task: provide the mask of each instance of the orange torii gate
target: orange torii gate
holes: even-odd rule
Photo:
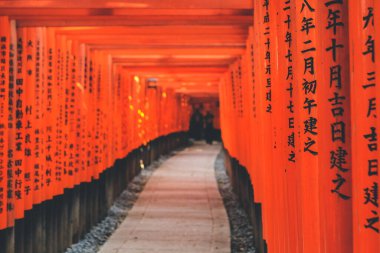
[[[378,38],[375,27],[379,5],[376,1],[306,0],[294,0],[286,1],[267,0],[254,2],[254,19],[246,50],[248,57],[234,64],[221,82],[221,96],[222,134],[225,145],[231,156],[247,169],[250,174],[255,195],[254,202],[262,204],[263,234],[264,245],[257,245],[259,252],[340,252],[371,253],[380,251],[378,188],[379,181],[378,168],[377,106],[378,86],[376,77]],[[246,120],[244,126],[249,132],[239,130],[239,112],[235,106],[240,97],[238,85],[243,87],[249,95],[243,104]],[[251,73],[240,76],[239,82],[231,78],[241,67]],[[241,150],[249,135],[249,146]]]

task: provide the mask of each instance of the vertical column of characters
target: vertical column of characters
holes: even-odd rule
[[[75,57],[76,61],[75,66],[76,64],[75,77],[76,99],[76,110],[77,110],[75,115],[76,129],[75,154],[75,163],[78,170],[77,175],[77,179],[76,183],[79,184],[84,181],[84,172],[83,163],[84,157],[82,153],[82,142],[83,124],[83,120],[85,116],[83,113],[84,94],[83,77],[83,59],[81,51],[81,46],[80,41],[74,40],[73,46],[73,50]]]
[[[108,150],[108,139],[107,141],[108,136],[107,125],[110,122],[107,122],[107,109],[109,102],[109,92],[110,84],[106,83],[107,81],[106,68],[107,62],[105,56],[103,52],[99,52],[99,62],[98,60],[99,68],[99,74],[98,79],[99,77],[100,91],[99,90],[100,98],[100,105],[101,111],[100,109],[101,114],[100,121],[100,141],[101,153],[100,151],[101,163],[99,169],[99,173],[100,173],[107,168]]]
[[[285,207],[284,194],[285,187],[284,185],[285,171],[284,167],[286,158],[284,146],[285,142],[283,138],[285,134],[283,124],[285,120],[285,116],[283,108],[286,94],[284,94],[280,80],[278,60],[279,56],[279,45],[278,38],[279,34],[277,22],[278,20],[278,7],[283,1],[272,0],[265,3],[263,7],[263,27],[262,31],[264,40],[264,53],[265,51],[264,64],[265,72],[263,72],[265,83],[266,112],[264,116],[269,125],[270,129],[264,128],[267,136],[266,149],[268,153],[268,157],[271,161],[268,168],[265,172],[267,184],[266,191],[268,198],[268,209],[272,218],[270,222],[272,231],[271,238],[272,241],[268,241],[268,247],[275,252],[285,252],[285,236],[287,228],[285,224],[287,219]]]
[[[64,76],[63,85],[64,83],[64,94],[65,98],[64,105],[65,122],[64,127],[64,168],[65,184],[65,188],[71,188],[73,185],[74,165],[73,167],[74,160],[72,150],[72,131],[71,133],[72,125],[72,108],[73,104],[72,100],[72,96],[71,61],[70,49],[71,45],[71,41],[68,40],[66,36],[62,36],[62,48],[64,56],[63,59],[63,71],[62,75]]]
[[[230,119],[230,123],[229,127],[231,132],[234,132],[236,123],[236,116],[238,107],[237,98],[237,83],[235,71],[236,71],[236,61],[235,63],[231,65],[229,73],[230,75],[230,79],[229,77],[228,84],[230,85],[231,97],[231,104]],[[230,139],[230,150],[231,154],[234,158],[238,156],[236,148],[237,144],[237,140],[237,138]]]
[[[267,98],[271,104],[272,109],[270,117],[272,127],[271,132],[272,163],[271,167],[272,171],[268,175],[271,180],[272,186],[270,186],[272,193],[272,206],[274,229],[273,237],[274,241],[273,247],[275,252],[286,252],[288,241],[287,234],[288,236],[287,213],[286,204],[285,200],[286,196],[285,192],[286,162],[288,158],[286,153],[287,135],[288,134],[285,130],[288,119],[284,109],[287,101],[286,99],[287,93],[284,87],[287,83],[283,81],[284,72],[288,72],[288,68],[279,70],[280,66],[287,66],[287,64],[283,64],[284,60],[283,55],[278,54],[280,50],[287,49],[283,38],[279,39],[282,29],[283,20],[279,20],[279,12],[280,6],[284,4],[284,0],[271,0],[269,3],[269,39],[265,43],[270,43],[269,48],[268,65],[267,65],[270,81],[270,86],[267,79],[268,89]]]
[[[82,69],[83,75],[83,88],[84,92],[83,94],[84,98],[83,105],[83,115],[82,124],[83,128],[82,135],[82,151],[83,155],[82,160],[84,172],[84,182],[90,182],[90,171],[91,163],[90,159],[91,153],[89,139],[90,131],[90,127],[89,120],[90,122],[91,112],[89,106],[90,101],[89,84],[89,61],[88,48],[85,44],[81,44],[82,63],[83,71]]]
[[[26,121],[25,126],[24,154],[25,160],[24,164],[25,164],[24,190],[25,198],[25,210],[29,210],[33,207],[34,183],[34,167],[35,163],[33,154],[35,151],[35,106],[36,100],[34,92],[36,88],[35,79],[35,71],[36,63],[35,59],[36,45],[36,37],[35,28],[26,28],[26,36],[24,41],[25,45],[25,66],[26,70],[25,83],[25,107],[24,116]]]
[[[8,135],[7,168],[7,201],[6,205],[7,211],[7,226],[10,227],[14,226],[15,214],[15,202],[14,185],[15,176],[14,178],[15,162],[15,158],[16,142],[15,138],[16,124],[15,114],[16,106],[16,89],[17,67],[17,36],[16,25],[15,21],[10,21],[9,54],[9,70],[8,103],[8,119],[7,124],[8,130]],[[5,29],[1,31],[6,31]]]
[[[121,160],[124,156],[122,149],[123,144],[122,139],[122,131],[123,121],[122,123],[123,115],[123,110],[122,81],[121,70],[121,66],[117,66],[116,71],[116,88],[115,86],[116,99],[115,108],[117,112],[117,121],[116,125],[117,129],[115,135],[115,153],[117,154],[116,158]]]
[[[225,93],[226,113],[225,121],[227,127],[226,128],[227,138],[226,136],[227,146],[231,156],[233,151],[232,149],[233,141],[232,141],[234,137],[232,133],[232,126],[231,128],[232,122],[232,117],[234,109],[233,105],[232,86],[231,82],[232,82],[231,78],[232,74],[231,71],[227,71],[225,75],[224,80]]]
[[[77,158],[79,163],[79,167],[81,178],[80,182],[87,182],[86,163],[86,151],[87,153],[86,146],[86,135],[88,114],[87,105],[87,100],[86,83],[87,79],[86,66],[86,55],[85,44],[78,44],[78,72],[77,76],[78,80],[77,89],[79,92],[79,111],[77,121],[77,142],[78,140],[77,149],[77,153],[78,157]]]
[[[75,85],[76,80],[75,76],[76,68],[76,55],[73,54],[73,42],[70,38],[66,40],[67,46],[67,72],[68,80],[66,88],[68,99],[68,145],[68,164],[67,168],[68,172],[68,188],[73,188],[77,181],[77,176],[78,168],[76,162],[75,154],[76,134],[76,83]]]
[[[114,65],[113,64],[111,60],[109,63],[111,65],[106,67],[110,70],[110,74],[109,76],[111,89],[110,90],[111,97],[110,98],[109,110],[112,111],[111,120],[111,127],[114,129],[109,129],[110,139],[108,142],[109,147],[108,149],[110,154],[109,157],[109,163],[111,162],[110,166],[111,165],[112,167],[112,162],[116,160],[117,159],[115,155],[117,154],[118,142],[118,123],[119,117],[120,115],[117,106],[118,102],[117,86],[118,88],[118,75]]]
[[[319,101],[318,106],[318,113],[320,121],[319,128],[319,143],[320,150],[319,154],[320,188],[320,203],[321,251],[326,252],[352,252],[352,219],[351,186],[351,161],[350,114],[349,69],[348,28],[347,1],[333,0],[318,1],[316,16],[318,33],[324,37],[318,35],[317,46],[319,51],[316,63],[316,69],[320,86],[318,92]]]
[[[87,181],[89,182],[94,174],[94,165],[95,161],[94,156],[94,126],[95,113],[94,108],[94,86],[93,63],[92,52],[89,47],[86,47],[86,56],[87,60],[86,61],[87,65],[86,70],[87,76],[86,81],[87,79],[86,86],[86,92],[88,97],[87,112],[88,117],[87,124],[86,148],[87,152],[86,158],[87,162]]]
[[[99,56],[100,56],[99,66],[100,74],[100,84],[102,89],[101,94],[102,98],[101,99],[102,104],[101,105],[101,132],[101,145],[102,149],[101,153],[102,159],[102,163],[100,168],[100,172],[108,167],[108,144],[109,132],[107,126],[111,124],[107,120],[109,101],[109,90],[112,84],[107,83],[108,79],[107,78],[107,59],[104,53],[105,52],[101,52]]]
[[[72,138],[73,150],[72,148],[74,171],[74,181],[73,179],[74,186],[79,185],[81,181],[80,156],[79,150],[80,142],[80,122],[77,120],[80,120],[81,108],[80,101],[82,85],[79,78],[80,73],[79,72],[79,44],[77,40],[72,40],[71,49],[71,56],[72,60],[71,64],[70,71],[72,90],[72,97],[73,103],[72,114],[73,140]]]
[[[45,133],[46,129],[45,128],[46,102],[46,71],[45,71],[47,63],[47,59],[46,55],[47,51],[46,49],[47,45],[46,46],[47,41],[46,36],[46,28],[42,27],[41,26],[39,36],[40,34],[40,42],[41,40],[40,47],[40,81],[41,93],[40,106],[41,110],[40,135],[40,142],[41,144],[39,148],[40,152],[40,178],[41,200],[43,203],[47,198],[47,189],[45,179],[46,181],[46,166],[45,164],[46,160]]]
[[[246,44],[246,49],[242,57],[242,62],[243,86],[243,91],[242,89],[243,97],[243,105],[245,116],[244,125],[244,129],[250,129],[251,119],[251,104],[252,88],[251,86],[252,82],[250,78],[253,76],[251,76],[250,67],[251,69],[250,62],[251,58],[250,57],[249,43],[249,39],[247,39]],[[246,131],[243,138],[244,142],[244,146],[245,166],[249,172],[251,168],[251,151],[252,143],[250,142],[251,138],[251,131]],[[216,118],[218,113],[217,108],[215,108],[215,116]]]
[[[378,43],[380,40],[380,32],[376,32],[375,37],[375,41],[377,41],[374,46],[375,46],[375,51],[378,52],[380,51],[380,43]],[[376,67],[376,72],[379,73],[380,73],[380,54],[378,53],[376,54],[375,55],[375,61],[377,62]],[[380,9],[380,1],[375,1],[374,4],[374,10],[377,10],[377,13]],[[376,14],[378,15],[375,15],[374,20],[375,24],[379,24],[380,22],[380,15]],[[377,95],[380,94],[380,86],[378,85],[376,85],[376,93]],[[380,117],[377,117],[377,126],[380,126]],[[380,248],[380,236],[378,236],[378,244]],[[378,176],[377,184],[379,185],[380,183],[380,179]],[[379,107],[377,107],[377,115],[379,115]],[[377,158],[380,159],[379,154],[378,152]]]
[[[246,52],[247,60],[246,58],[247,86],[247,91],[248,95],[247,100],[247,112],[249,120],[248,127],[251,131],[248,131],[249,137],[249,149],[248,156],[249,160],[248,169],[251,179],[252,184],[254,189],[256,189],[257,175],[257,137],[256,133],[257,125],[257,118],[256,95],[256,91],[255,72],[254,68],[255,56],[255,51],[253,37],[253,29],[251,26],[249,30],[249,35],[246,46]],[[254,190],[254,196],[256,202],[257,200],[257,194]],[[219,115],[222,115],[221,110]]]
[[[235,108],[234,115],[234,129],[238,129],[241,122],[241,118],[243,117],[243,114],[241,106],[241,95],[240,97],[241,91],[241,59],[239,58],[233,65],[233,80]],[[241,162],[242,160],[240,149],[241,139],[241,135],[239,131],[235,131],[234,133],[235,137],[234,147],[234,151],[239,161]]]
[[[99,86],[98,84],[99,92],[99,111],[100,115],[99,122],[99,145],[100,151],[99,153],[100,161],[98,169],[98,173],[101,173],[106,166],[107,155],[106,153],[107,143],[105,139],[106,133],[106,116],[105,114],[108,102],[108,87],[105,86],[105,78],[106,80],[105,72],[102,65],[106,64],[104,61],[104,57],[103,52],[99,51],[97,55],[98,73],[98,80]]]
[[[282,63],[278,65],[279,73],[277,83],[279,83],[277,100],[281,101],[278,110],[283,113],[283,117],[278,123],[280,132],[283,128],[281,135],[281,145],[283,149],[281,152],[285,155],[282,157],[283,163],[281,167],[284,173],[283,177],[285,181],[283,190],[285,203],[284,207],[286,216],[285,215],[287,231],[285,241],[288,242],[286,246],[285,252],[301,252],[302,244],[301,216],[300,193],[300,169],[298,159],[300,144],[299,136],[300,126],[297,113],[299,105],[297,89],[297,83],[295,77],[295,64],[296,44],[295,40],[296,32],[296,21],[295,12],[296,0],[280,0],[278,3],[279,12],[277,17],[278,37],[278,61]]]
[[[299,123],[301,126],[300,133],[301,151],[299,159],[301,170],[301,187],[303,246],[303,252],[320,252],[321,246],[319,202],[319,175],[318,162],[319,146],[318,139],[319,133],[318,110],[318,84],[316,67],[315,65],[317,53],[316,40],[317,35],[316,30],[317,25],[316,18],[316,6],[319,1],[311,0],[299,0],[296,4],[296,24],[297,28],[296,39],[296,44],[297,50],[295,58],[297,63],[296,70],[296,78],[300,85],[297,90],[299,95],[300,102],[299,111]]]
[[[229,110],[228,111],[228,115],[227,119],[228,123],[228,129],[229,151],[231,155],[236,157],[235,154],[236,156],[234,149],[234,143],[235,137],[233,131],[233,125],[234,121],[233,119],[236,106],[234,96],[233,87],[234,87],[232,82],[234,77],[232,69],[229,69],[231,70],[227,72],[225,81],[226,80],[225,84],[227,92],[227,101]]]
[[[240,149],[239,152],[241,156],[241,164],[246,167],[247,167],[247,158],[246,154],[247,150],[247,137],[245,133],[244,135],[244,130],[247,125],[247,114],[245,108],[246,98],[247,94],[246,90],[247,86],[247,80],[246,63],[245,58],[246,57],[242,56],[239,61],[238,64],[238,70],[237,72],[239,80],[239,89],[238,96],[239,110],[238,114],[240,118],[240,121],[239,121],[237,130],[239,131],[239,145]]]
[[[45,55],[46,59],[45,70],[45,91],[44,95],[45,103],[44,121],[45,129],[44,135],[45,135],[44,141],[45,151],[45,178],[46,196],[48,200],[53,198],[55,194],[55,182],[54,178],[55,164],[54,162],[55,158],[55,149],[54,145],[55,131],[55,117],[54,98],[55,100],[54,91],[55,86],[54,71],[54,53],[55,43],[54,30],[50,28],[47,28],[46,33],[46,40]]]
[[[93,178],[95,178],[97,174],[97,170],[99,162],[99,148],[98,141],[99,137],[98,124],[99,118],[98,97],[98,86],[97,75],[98,77],[97,69],[96,52],[92,50],[92,87],[93,101],[92,105],[93,109],[93,121],[92,125],[93,125],[92,129],[93,133],[92,134],[93,138],[92,142],[93,158]]]
[[[101,75],[101,73],[99,56],[99,52],[95,51],[94,52],[94,86],[95,104],[96,110],[95,133],[95,163],[96,171],[95,178],[97,179],[99,175],[99,171],[101,170],[102,162],[102,139],[101,141],[102,135],[102,98]]]
[[[108,63],[107,66],[108,78],[109,82],[113,84],[112,88],[110,92],[110,109],[113,113],[113,117],[111,114],[112,128],[110,131],[111,136],[108,143],[110,156],[109,161],[109,166],[113,166],[114,162],[120,157],[118,157],[119,125],[120,116],[119,103],[119,98],[118,87],[119,89],[118,75],[114,71],[114,66],[111,55],[107,54],[107,59]]]
[[[99,84],[97,79],[98,73],[96,54],[96,51],[92,50],[92,68],[91,66],[92,72],[92,87],[93,101],[92,105],[93,109],[93,135],[92,145],[93,155],[93,177],[94,179],[97,175],[97,171],[99,164],[100,159],[99,158],[99,130],[98,123],[100,115],[99,114],[98,102],[99,98],[98,91],[99,90],[98,86]]]
[[[26,38],[26,30],[22,28],[17,28],[17,70],[16,74],[15,97],[15,111],[14,109],[15,117],[15,135],[14,137],[16,142],[15,145],[14,158],[15,156],[14,165],[14,179],[15,213],[15,219],[20,219],[24,217],[24,203],[25,199],[24,188],[25,167],[24,150],[25,134],[24,130],[25,124],[25,119],[24,115],[25,107],[25,75],[26,71],[25,60],[25,45],[24,41]]]
[[[78,118],[80,111],[80,104],[79,97],[80,93],[81,85],[78,80],[77,76],[78,70],[78,44],[75,40],[70,40],[69,50],[70,52],[70,81],[69,85],[70,101],[70,147],[70,161],[72,169],[72,183],[71,187],[73,187],[80,184],[80,172],[79,167],[80,163],[79,160],[80,158],[78,152],[79,138],[80,136],[78,132]]]
[[[66,40],[65,36],[59,35],[58,34],[57,39],[58,43],[59,41],[59,46],[57,47],[59,55],[60,61],[58,68],[60,73],[59,77],[60,79],[59,86],[60,86],[59,90],[61,95],[59,99],[60,106],[59,108],[61,123],[60,129],[61,129],[59,138],[60,140],[60,166],[62,166],[61,176],[62,178],[62,190],[68,187],[68,167],[67,169],[68,163],[68,102],[67,83],[68,79],[67,74],[67,59]]]
[[[376,68],[376,57],[375,53],[376,37],[375,21],[376,11],[374,5],[376,1],[370,0],[365,0],[361,1],[349,1],[349,21],[351,77],[351,91],[352,125],[352,165],[353,221],[353,238],[354,252],[377,252],[380,250],[379,237],[379,219],[378,190],[379,177],[378,168],[378,130],[377,125]]]
[[[264,51],[262,47],[263,34],[261,33],[262,19],[262,8],[260,1],[256,1],[254,4],[253,34],[253,46],[255,50],[253,66],[254,77],[255,79],[255,89],[256,95],[255,99],[256,109],[256,120],[258,124],[256,129],[257,147],[258,150],[262,150],[263,146],[262,143],[263,143],[262,139],[263,133],[262,120],[265,113],[265,107],[264,100],[266,96],[262,95],[265,91],[264,79],[263,72],[262,68],[263,68],[262,60],[264,57]],[[265,183],[264,178],[264,172],[263,163],[264,157],[257,154],[256,163],[257,168],[256,169],[257,180],[255,188],[257,202],[264,203],[264,187]],[[267,232],[266,226],[266,216],[263,209],[263,235],[264,239]]]
[[[9,74],[10,46],[10,24],[8,18],[0,16],[0,230],[6,229],[7,225],[7,197],[8,171],[7,167],[8,159],[8,120],[9,91],[9,80],[10,72]]]
[[[123,67],[120,67],[121,97],[121,105],[122,103],[121,112],[122,110],[121,119],[121,133],[122,137],[121,142],[122,156],[124,157],[128,152],[128,142],[127,138],[128,126],[128,121],[129,102],[128,98],[129,94],[128,93],[124,70]]]
[[[260,148],[259,143],[259,124],[260,126],[259,117],[259,103],[258,98],[259,94],[260,76],[258,61],[258,58],[260,54],[259,49],[257,46],[258,40],[255,35],[258,29],[252,27],[249,31],[249,45],[247,49],[249,51],[250,63],[249,68],[250,92],[250,110],[251,120],[250,124],[251,140],[251,146],[252,148],[250,153],[251,161],[251,169],[250,169],[253,188],[254,188],[255,202],[261,202],[262,198],[262,190],[261,192],[262,184],[262,171],[260,165],[260,156],[259,152]],[[258,21],[258,18],[255,13],[255,25]]]
[[[55,152],[56,156],[55,163],[55,173],[54,177],[57,184],[57,194],[63,194],[65,185],[64,176],[64,128],[65,124],[64,119],[64,100],[65,102],[64,76],[63,72],[64,66],[63,62],[64,54],[62,48],[62,40],[60,35],[56,34],[55,58],[56,70],[55,88],[58,94],[61,94],[56,97],[56,118],[57,126],[55,129]]]
[[[105,103],[104,106],[103,120],[104,152],[104,159],[103,166],[102,170],[112,167],[113,163],[112,144],[112,140],[114,128],[114,120],[117,115],[115,115],[115,111],[111,110],[114,98],[112,78],[110,69],[112,65],[111,58],[107,53],[103,52],[102,55],[102,67],[101,65],[102,73],[102,84],[104,88]]]
[[[263,179],[265,183],[263,186],[263,191],[265,195],[263,199],[263,214],[264,236],[267,241],[269,251],[273,250],[276,251],[277,245],[277,241],[275,237],[276,232],[274,219],[269,217],[275,217],[273,202],[273,164],[272,153],[273,155],[273,140],[272,135],[273,131],[272,117],[273,109],[272,92],[273,82],[272,71],[274,66],[273,62],[274,56],[272,53],[274,43],[272,33],[274,33],[272,25],[275,19],[271,10],[274,3],[273,0],[263,0],[257,2],[259,10],[258,17],[259,21],[257,25],[258,33],[260,34],[259,41],[259,50],[261,50],[260,57],[257,64],[261,65],[260,70],[261,79],[260,82],[260,97],[261,103],[260,107],[261,113],[261,120],[260,131],[261,135],[260,140],[260,144],[262,149],[263,155],[260,166],[263,171]]]
[[[42,100],[43,98],[42,81],[42,29],[41,28],[35,28],[34,55],[34,64],[35,66],[33,74],[35,85],[34,90],[29,94],[33,95],[35,100],[34,105],[34,118],[34,133],[33,138],[34,148],[32,152],[33,159],[34,163],[32,164],[33,182],[33,202],[35,205],[39,204],[43,201],[42,182],[43,167],[42,163],[43,159],[42,150],[42,144],[43,113],[43,109]]]
[[[105,121],[104,128],[104,134],[105,140],[104,138],[105,144],[104,142],[105,149],[104,151],[105,155],[105,159],[104,163],[105,165],[103,169],[111,167],[113,164],[112,142],[111,141],[113,137],[114,127],[114,120],[117,115],[115,115],[115,111],[112,111],[111,109],[114,102],[114,85],[111,80],[111,74],[110,70],[111,64],[110,58],[108,54],[104,52],[102,58],[103,56],[102,64],[103,80],[102,82],[105,90],[106,100],[104,111],[104,115],[103,116]]]

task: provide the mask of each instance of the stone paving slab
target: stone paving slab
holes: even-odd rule
[[[167,160],[154,173],[125,220],[100,250],[100,253],[230,253],[230,231],[228,218],[221,198],[218,189],[214,174],[214,162],[220,149],[219,145],[210,146],[202,143],[198,143]]]

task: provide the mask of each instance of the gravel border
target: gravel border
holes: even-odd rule
[[[231,253],[255,253],[253,229],[249,222],[248,217],[245,211],[241,205],[239,199],[233,191],[229,178],[226,172],[224,159],[225,153],[222,149],[218,155],[215,162],[215,175],[218,185],[220,194],[221,194],[229,219],[230,224],[231,236]]]
[[[130,182],[128,186],[116,200],[109,210],[106,218],[105,218],[88,232],[82,240],[66,249],[65,253],[95,253],[99,251],[101,247],[108,239],[124,220],[138,198],[139,194],[143,191],[144,187],[155,170],[164,162],[172,156],[178,153],[178,150],[172,152],[168,155],[162,156],[156,161],[146,168]]]

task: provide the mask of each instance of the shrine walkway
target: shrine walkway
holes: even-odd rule
[[[230,253],[230,232],[228,218],[219,192],[214,173],[214,163],[221,145],[210,146],[198,143],[193,146],[182,151],[165,162],[155,171],[126,219],[101,249],[99,253],[121,253],[125,252],[132,253],[205,253],[209,252]]]

